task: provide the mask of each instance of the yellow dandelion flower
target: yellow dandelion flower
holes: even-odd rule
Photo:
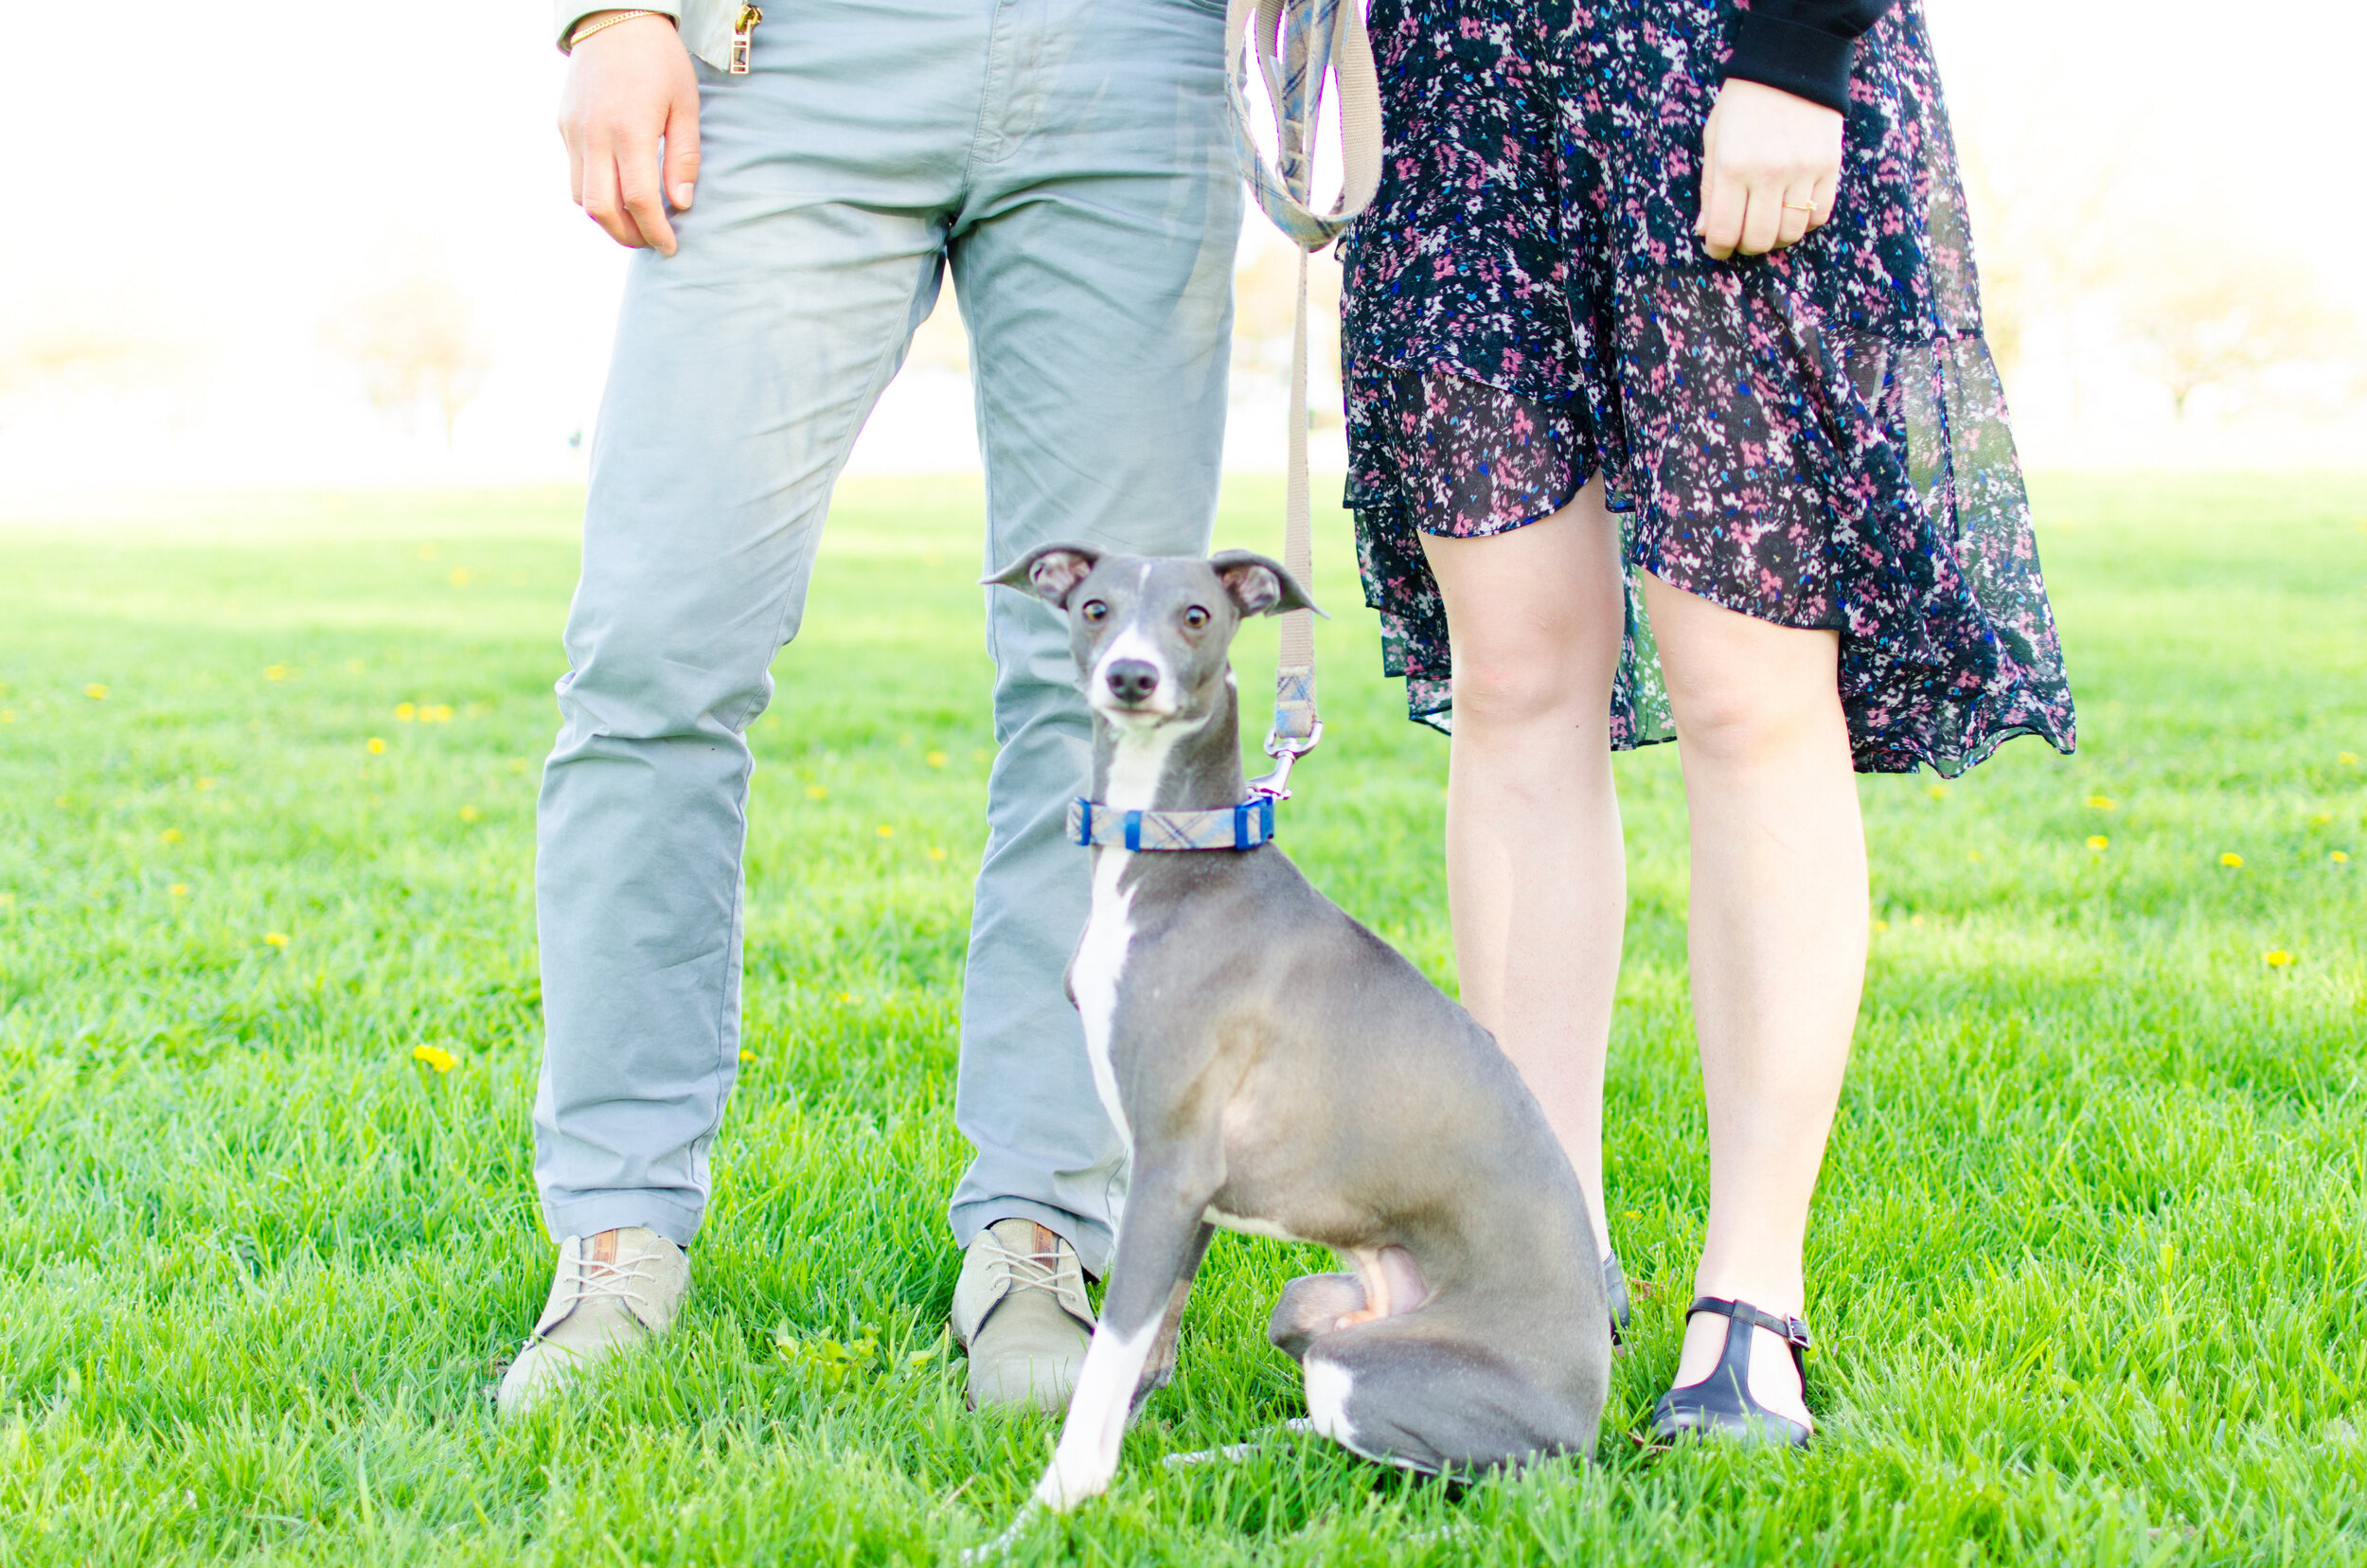
[[[882,840],[894,837],[895,829],[892,825],[881,824],[876,830],[878,836]]]
[[[2262,955],[2264,963],[2272,968],[2283,968],[2290,965],[2293,961],[2292,953],[2285,950],[2277,949],[2265,952]]]
[[[2347,852],[2338,849],[2331,852],[2329,858],[2335,864],[2347,864],[2351,857]]]
[[[160,835],[160,841],[168,845],[176,844],[182,841],[184,834],[177,829],[166,829]]]
[[[290,667],[276,663],[267,667],[264,673],[267,679],[274,682],[285,681],[291,673]]]
[[[1873,930],[1877,933],[1886,933],[1890,928],[1889,922],[1885,919],[1878,918],[1873,921]]]
[[[2358,754],[2347,751],[2338,754],[2338,763],[2344,765],[2356,765],[2359,759]]]
[[[17,716],[14,710],[7,709],[0,709],[0,723],[12,723],[16,722]]]
[[[394,718],[400,722],[410,722],[416,720],[418,712],[416,705],[407,702],[398,704],[394,710]]]
[[[2109,811],[2116,809],[2118,802],[2109,795],[2093,794],[2087,798],[2086,804],[2091,809]]]
[[[932,846],[928,851],[929,856],[933,861],[941,862],[945,860],[947,855],[946,849],[941,846]]]
[[[525,758],[511,758],[507,765],[508,771],[514,774],[523,774],[527,770],[528,764]]]
[[[182,882],[176,882],[169,885],[168,891],[170,896],[177,898],[187,896],[189,890],[188,884]]]
[[[277,950],[284,950],[290,943],[291,939],[288,935],[276,932],[267,932],[261,938],[264,943]]]
[[[411,1054],[413,1060],[424,1062],[440,1075],[449,1073],[457,1063],[457,1057],[450,1051],[438,1046],[427,1044],[420,1044],[414,1047]]]
[[[837,999],[841,1004],[850,1004],[855,1000],[851,992],[843,992],[838,994]]]
[[[371,737],[365,742],[365,749],[368,754],[375,756],[384,754],[386,750],[386,742],[383,738]]]
[[[809,799],[818,801],[827,798],[828,793],[826,787],[819,784],[808,785],[805,793]]]
[[[105,701],[110,697],[111,691],[108,686],[93,682],[82,688],[84,696],[95,701]]]
[[[2323,812],[2315,812],[2310,815],[2308,820],[2312,827],[2329,825],[2333,819],[2331,813]]]
[[[739,1054],[739,1059],[743,1064],[755,1062],[757,1059],[754,1052],[743,1048]]]
[[[934,768],[944,768],[947,764],[947,755],[941,750],[933,750],[926,754],[925,760],[928,766]]]
[[[463,805],[458,813],[460,820],[466,823],[473,823],[479,820],[483,814],[478,807],[472,804]]]
[[[2244,864],[2243,858],[2240,854],[2233,852],[2224,852],[2219,857],[2219,864],[2223,866],[2233,868],[2240,868]]]
[[[2091,835],[2086,841],[2087,846],[2091,850],[2101,851],[2109,848],[2109,837],[2104,835]]]
[[[423,722],[450,722],[454,716],[454,708],[448,704],[423,704],[418,709],[419,721]]]
[[[1927,922],[1925,918],[1922,914],[1918,913],[1910,917],[1909,924],[1913,927],[1921,927]]]
[[[456,588],[468,586],[473,579],[470,570],[464,567],[455,567],[447,574],[449,582]]]
[[[215,788],[217,781],[211,776],[201,776],[195,780],[195,788],[201,792],[207,792]]]
[[[1944,798],[1949,793],[1946,784],[1934,783],[1927,786],[1926,793],[1931,798],[1937,799]]]

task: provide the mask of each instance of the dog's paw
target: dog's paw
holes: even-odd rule
[[[1087,1463],[1078,1463],[1057,1452],[1055,1458],[1047,1468],[1031,1494],[1031,1503],[1056,1512],[1068,1512],[1106,1491],[1112,1478],[1111,1469]]]

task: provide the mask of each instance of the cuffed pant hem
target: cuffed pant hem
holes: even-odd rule
[[[991,1225],[1008,1218],[1026,1218],[1059,1234],[1077,1249],[1083,1271],[1098,1279],[1106,1274],[1112,1247],[1112,1237],[1107,1227],[1057,1207],[1019,1198],[1000,1198],[955,1205],[949,1214],[957,1247],[966,1249],[978,1235]]]
[[[649,1192],[622,1191],[578,1197],[561,1203],[544,1203],[543,1212],[546,1227],[555,1243],[572,1236],[588,1236],[613,1229],[639,1226],[651,1231],[686,1249],[702,1225],[703,1211]]]

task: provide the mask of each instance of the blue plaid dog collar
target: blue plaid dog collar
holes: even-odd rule
[[[1230,808],[1179,811],[1119,811],[1081,798],[1071,801],[1066,817],[1066,837],[1077,846],[1121,847],[1131,851],[1229,850],[1255,848],[1273,839],[1275,829],[1274,797],[1261,794]]]

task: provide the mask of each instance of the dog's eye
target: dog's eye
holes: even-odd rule
[[[1210,617],[1209,612],[1203,607],[1193,605],[1186,609],[1183,616],[1184,624],[1189,629],[1196,631],[1202,629],[1208,624]]]
[[[1086,602],[1080,609],[1079,614],[1082,619],[1089,623],[1098,623],[1107,617],[1109,611],[1106,603],[1097,599]]]

